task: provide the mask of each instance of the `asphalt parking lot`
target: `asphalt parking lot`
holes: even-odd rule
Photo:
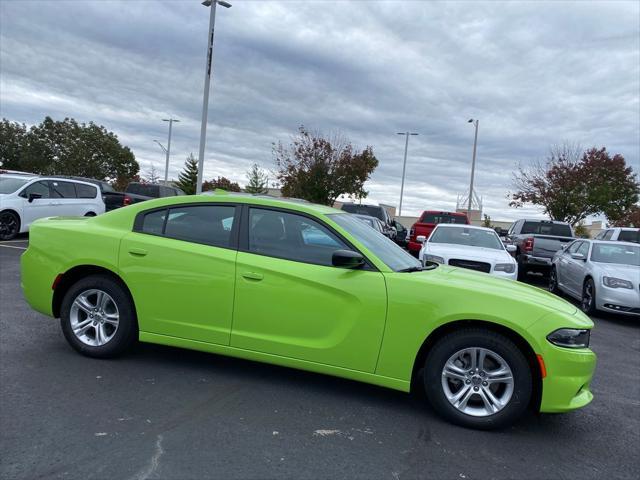
[[[139,345],[133,352],[117,360],[93,360],[78,355],[67,346],[56,321],[31,311],[20,292],[19,256],[27,244],[26,238],[0,246],[0,477],[28,479],[70,478],[93,479],[191,479],[346,478],[387,479],[442,478],[454,479],[497,478],[637,478],[640,466],[640,320],[615,316],[597,317],[591,345],[600,358],[592,388],[596,399],[582,410],[562,415],[530,415],[511,429],[495,432],[480,432],[453,426],[439,419],[419,395],[410,395],[350,381],[214,355],[150,345]]]

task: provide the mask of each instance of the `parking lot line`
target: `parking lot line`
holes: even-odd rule
[[[0,244],[0,247],[9,248],[24,250],[28,249],[26,248],[28,247],[21,247],[9,245],[6,245]]]
[[[0,242],[0,246],[1,244],[10,243],[25,243],[29,241],[26,239],[24,240],[8,240]]]

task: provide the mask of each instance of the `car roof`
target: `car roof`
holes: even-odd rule
[[[578,239],[576,240],[581,240],[588,241],[595,244],[601,244],[622,245],[634,246],[638,247],[639,245],[638,243],[626,241],[607,240],[593,239]]]
[[[39,176],[38,175],[30,174],[10,173],[0,173],[0,177],[6,178],[25,179],[30,180],[34,178],[38,178]]]
[[[436,228],[461,228],[481,230],[485,231],[489,231],[495,233],[495,230],[491,228],[479,226],[471,225],[460,224],[446,223],[440,223],[436,225]]]
[[[630,231],[640,231],[640,228],[628,227],[611,227],[606,229],[607,230],[611,230]]]
[[[518,219],[513,221],[513,223],[523,220],[526,222],[536,222],[549,223],[558,224],[569,225],[568,222],[558,221],[556,220],[544,219],[524,218],[520,219]]]

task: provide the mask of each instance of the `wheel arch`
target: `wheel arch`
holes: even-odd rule
[[[538,412],[541,401],[542,391],[542,377],[536,353],[527,340],[514,330],[510,328],[490,321],[466,319],[453,321],[442,325],[431,332],[422,344],[418,352],[414,361],[411,378],[411,391],[423,388],[419,373],[422,371],[427,355],[436,342],[446,335],[462,328],[469,327],[480,327],[501,334],[505,336],[515,343],[525,356],[531,372],[533,381],[533,389],[531,398],[530,407]]]
[[[9,212],[14,214],[17,216],[19,224],[19,227],[21,227],[23,222],[20,214],[15,208],[9,207],[8,207],[1,209],[0,212],[1,213]]]
[[[52,313],[55,318],[60,318],[60,311],[63,299],[68,290],[79,280],[90,275],[104,275],[109,277],[118,283],[126,292],[136,313],[136,309],[132,294],[125,282],[118,274],[107,268],[94,265],[78,265],[68,270],[57,279],[52,301]]]

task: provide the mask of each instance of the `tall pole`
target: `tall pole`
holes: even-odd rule
[[[214,30],[217,1],[211,1],[210,11],[208,45],[205,74],[202,115],[200,141],[198,163],[198,170],[196,190],[196,194],[202,193],[203,171],[204,159],[206,140],[206,135],[208,112],[208,106],[213,54],[213,50]]]
[[[168,142],[167,149],[165,150],[166,156],[165,169],[164,176],[164,180],[165,186],[168,182],[168,175],[170,156],[171,143],[172,131],[172,123],[180,121],[176,119],[171,118],[162,120],[169,123]]]
[[[473,150],[472,163],[470,183],[468,203],[468,214],[470,215],[472,204],[473,193],[474,183],[474,179],[476,156],[477,142],[478,134],[478,130],[479,120],[475,120],[471,119],[469,123],[474,123],[475,127],[475,133]]]
[[[402,210],[403,195],[405,178],[408,149],[408,143],[410,135],[418,135],[417,133],[405,132],[403,133],[401,132],[397,135],[405,135],[405,145],[403,165],[401,185],[400,199],[399,204],[398,216],[401,216]]]

